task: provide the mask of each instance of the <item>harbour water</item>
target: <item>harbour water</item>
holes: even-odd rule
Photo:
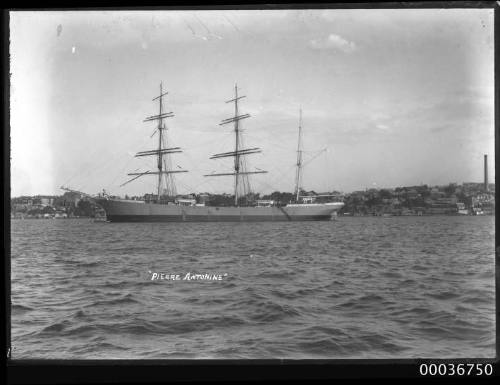
[[[428,358],[495,357],[495,328],[494,217],[431,216],[424,217],[340,217],[331,222],[239,223],[97,223],[88,219],[56,220],[15,220],[11,221],[12,358],[110,359],[115,358],[151,359],[174,358]],[[221,279],[184,279],[187,273],[219,275]],[[163,279],[151,280],[154,273],[178,276],[178,280]]]

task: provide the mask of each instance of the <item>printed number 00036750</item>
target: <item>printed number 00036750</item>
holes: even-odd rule
[[[473,376],[492,375],[493,371],[493,367],[491,364],[473,363],[460,363],[462,364],[448,363],[449,364],[442,363],[438,364],[432,363],[430,364],[420,364],[419,369],[420,375],[425,376]]]

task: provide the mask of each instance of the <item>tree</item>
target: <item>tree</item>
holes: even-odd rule
[[[449,185],[444,188],[444,193],[445,191],[446,196],[452,196],[450,195],[454,194],[456,188],[456,184],[452,183],[449,184]]]
[[[418,192],[421,194],[422,198],[426,198],[430,197],[431,193],[429,189],[426,189]]]
[[[37,215],[41,213],[41,210],[37,208],[35,208],[30,210],[26,213],[29,215]]]
[[[381,189],[383,190],[380,190],[380,197],[383,199],[388,199],[392,198],[392,196],[391,192],[385,189]]]
[[[41,211],[42,214],[53,214],[55,211],[55,209],[51,206],[45,206]]]

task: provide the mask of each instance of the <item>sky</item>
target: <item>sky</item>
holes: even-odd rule
[[[55,11],[10,11],[11,196],[61,193],[61,185],[92,194],[105,190],[115,195],[142,195],[155,189],[156,178],[147,175],[121,187],[129,178],[126,173],[156,169],[153,157],[134,158],[135,152],[155,149],[154,122],[143,123],[145,117],[157,114],[158,105],[151,100],[158,95],[160,82],[167,91],[166,108],[176,115],[167,121],[169,145],[182,147],[184,153],[172,155],[173,168],[190,171],[176,176],[177,192],[231,193],[232,177],[202,177],[213,172],[231,172],[231,159],[209,160],[210,155],[234,150],[234,134],[230,125],[220,126],[218,122],[233,115],[233,106],[224,102],[232,98],[236,82],[243,98],[239,110],[252,116],[242,122],[245,146],[262,148],[262,153],[247,156],[248,169],[269,171],[250,178],[254,192],[293,191],[300,108],[303,112],[303,189],[319,191],[346,191],[425,184],[432,185],[483,181],[483,154],[489,154],[489,179],[494,182],[494,64],[493,9],[435,9],[355,10]]]

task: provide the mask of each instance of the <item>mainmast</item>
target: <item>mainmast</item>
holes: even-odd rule
[[[124,183],[122,186],[144,175],[157,175],[157,199],[159,202],[162,194],[162,187],[164,180],[166,183],[166,195],[175,195],[175,185],[172,174],[176,173],[189,172],[186,170],[170,170],[170,163],[169,154],[180,153],[183,151],[178,147],[167,147],[167,139],[166,132],[168,129],[164,121],[166,119],[174,116],[173,112],[164,112],[163,99],[169,93],[163,91],[162,83],[160,83],[160,95],[152,99],[152,101],[158,100],[159,104],[159,114],[147,117],[143,122],[158,121],[158,125],[151,136],[152,136],[158,132],[158,146],[156,150],[139,151],[134,157],[153,156],[157,156],[157,167],[158,171],[148,171],[140,173],[128,173],[127,175],[135,177]]]
[[[300,187],[302,176],[302,120],[302,111],[300,108],[299,115],[299,128],[298,139],[297,156],[297,160],[296,164],[297,168],[296,170],[295,187],[296,202],[298,203],[299,201]]]
[[[238,206],[238,182],[240,170],[240,154],[238,154],[239,146],[239,120],[235,119],[234,121],[235,143],[235,158],[234,162],[235,176],[234,186],[235,202],[235,206]],[[234,91],[235,91],[234,106],[235,114],[234,112],[234,117],[238,117],[238,93],[237,84],[235,84]]]
[[[254,174],[267,173],[267,171],[246,171],[244,165],[242,156],[261,152],[260,148],[254,148],[240,149],[242,144],[241,135],[241,130],[239,121],[250,117],[250,114],[245,114],[239,115],[239,100],[244,98],[247,96],[238,96],[238,88],[236,83],[234,89],[234,98],[230,100],[226,101],[226,103],[234,102],[234,116],[226,119],[223,119],[219,125],[234,123],[235,143],[235,151],[216,154],[210,157],[210,159],[216,159],[226,157],[234,157],[234,172],[230,173],[209,174],[203,176],[234,176],[234,184],[235,206],[239,205],[239,195],[240,186],[249,186],[248,180],[245,181],[241,178],[248,178],[248,174]]]
[[[160,94],[157,98],[159,99],[159,106],[158,125],[157,129],[159,134],[157,161],[158,174],[157,191],[158,200],[160,200],[161,193],[162,175],[163,168],[163,155],[161,151],[162,149],[163,131],[165,128],[163,121],[164,117],[162,116],[163,112],[163,96],[169,93],[163,93],[162,81],[160,84]],[[154,97],[153,101],[156,99]]]

